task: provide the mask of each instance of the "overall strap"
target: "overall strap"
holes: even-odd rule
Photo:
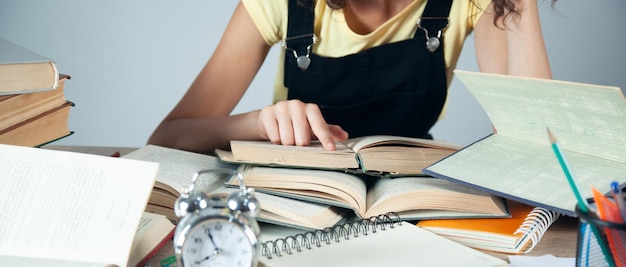
[[[315,5],[314,0],[288,0],[288,17],[287,36],[284,41],[283,45],[289,50],[295,50],[298,56],[307,54],[307,47],[312,45],[314,31],[313,27],[314,23],[314,11]]]
[[[427,1],[427,3],[422,15],[422,17],[442,17],[447,19],[452,4],[452,0],[429,0],[431,1]]]
[[[448,26],[449,20],[449,14],[453,0],[431,0],[427,2],[426,6],[418,23],[419,28],[416,32],[416,36],[421,29],[425,33],[427,41],[427,47],[432,53],[439,47],[440,39],[442,39],[442,31]]]

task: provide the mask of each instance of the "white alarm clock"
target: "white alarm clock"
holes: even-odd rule
[[[174,249],[179,266],[185,267],[196,266],[211,266],[256,267],[258,260],[260,231],[256,218],[260,210],[258,202],[254,195],[253,189],[245,187],[241,173],[228,169],[209,169],[195,173],[192,178],[192,182],[188,188],[184,188],[174,207],[176,214],[180,219],[177,225],[174,238]],[[206,193],[197,188],[196,183],[201,174],[208,173],[237,175],[240,181],[240,189],[233,193],[225,200],[219,197],[208,197]]]

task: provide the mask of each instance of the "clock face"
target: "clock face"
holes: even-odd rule
[[[256,248],[256,237],[249,237],[249,232],[242,226],[235,222],[231,222],[226,219],[215,218],[206,220],[193,227],[189,232],[183,244],[181,254],[182,263],[185,267],[192,266],[224,266],[251,267],[255,256]]]

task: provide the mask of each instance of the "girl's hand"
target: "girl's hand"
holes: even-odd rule
[[[259,131],[262,137],[276,144],[304,146],[310,144],[311,140],[318,139],[327,150],[336,150],[335,141],[345,141],[348,137],[348,133],[339,126],[327,124],[321,113],[320,109],[316,104],[306,103],[299,100],[285,100],[264,108],[260,110],[258,121]]]

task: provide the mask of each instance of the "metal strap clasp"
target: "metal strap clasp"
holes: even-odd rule
[[[311,61],[310,56],[311,50],[313,45],[317,43],[318,37],[314,34],[305,34],[287,38],[281,41],[281,46],[288,51],[291,51],[296,61],[298,67],[303,70],[307,70],[310,65]],[[300,38],[311,38],[311,44],[307,46],[305,55],[298,55],[298,52],[294,49],[287,47],[287,41],[295,39],[299,39]]]

